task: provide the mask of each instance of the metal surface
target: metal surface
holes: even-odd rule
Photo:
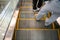
[[[32,1],[30,0],[22,0],[22,7],[21,5],[20,9],[21,7],[19,17],[18,19],[17,26],[15,34],[15,40],[59,40],[59,36],[57,35],[59,35],[58,30],[52,29],[52,26],[48,27],[45,27],[45,22],[43,21],[36,21],[35,17],[32,16],[35,16],[32,8],[32,5],[29,6],[30,3],[31,5]],[[27,3],[30,2],[29,4]],[[25,5],[25,3],[26,3],[26,4]],[[32,17],[33,17],[33,18],[32,19]],[[46,28],[47,28],[47,29],[46,30]]]
[[[27,13],[21,13],[20,16],[20,18],[34,18],[34,14],[32,12],[31,14]]]
[[[19,10],[15,10],[15,11],[10,24],[5,37],[4,40],[12,40],[14,31],[15,26],[18,15]]]
[[[33,9],[28,8],[24,8],[22,9],[21,7],[21,11],[33,11]]]
[[[37,22],[36,20],[19,20],[18,23],[19,24],[18,28],[53,28],[51,26],[49,27],[45,27],[44,22],[45,21],[41,21]]]
[[[16,33],[16,40],[58,40],[58,35],[57,30],[17,30]]]
[[[1,13],[7,4],[8,4],[9,0],[0,0],[0,15]]]
[[[16,6],[18,2],[18,0],[13,1],[15,0],[11,0],[7,3],[6,7],[5,7],[0,15],[0,40],[3,40],[7,31],[8,28],[12,17],[15,10]],[[16,3],[16,4],[15,5],[15,3]],[[12,8],[12,6],[13,6],[13,7]]]

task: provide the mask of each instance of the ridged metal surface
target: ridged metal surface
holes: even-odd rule
[[[40,28],[44,29],[45,28],[49,28],[49,29],[53,27],[45,27],[45,25],[44,21],[38,21],[38,22],[35,20],[19,20],[18,24],[19,26],[18,25],[19,30],[21,28]]]
[[[58,40],[58,34],[56,30],[20,30],[16,31],[16,40]]]
[[[34,18],[34,14],[32,12],[31,14],[27,13],[22,13],[21,15],[20,13],[20,18]]]
[[[44,20],[39,21],[37,22],[35,18],[35,15],[32,8],[33,8],[32,5],[32,0],[22,0],[22,4],[20,8],[19,18],[17,24],[17,29],[15,33],[16,33],[16,40],[59,40],[58,34],[58,30],[53,30],[51,26],[47,27],[45,27],[45,23]],[[39,30],[41,29],[42,29],[44,30]],[[37,28],[38,30],[36,30]],[[29,2],[30,2],[30,3],[29,4]],[[36,11],[36,13],[37,13],[37,12]],[[27,29],[26,30],[26,28],[27,28]],[[30,29],[31,29],[31,30],[30,31]],[[34,30],[33,31],[33,29],[34,29]],[[46,29],[46,30],[45,31],[45,29]],[[50,29],[51,29],[51,30],[50,31]]]

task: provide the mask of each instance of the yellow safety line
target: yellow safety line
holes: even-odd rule
[[[20,17],[21,13],[19,13],[19,15],[18,20]]]
[[[17,20],[17,25],[16,29],[18,29],[18,28],[19,23],[18,25],[19,21],[20,14],[19,16],[20,12],[20,9],[19,12]]]
[[[60,40],[60,33],[58,28],[58,34],[59,40]]]
[[[18,25],[18,21],[17,19],[16,28],[17,30]]]
[[[21,9],[19,9],[18,19],[20,16]]]
[[[17,20],[20,16],[20,13],[19,12]]]
[[[55,27],[54,23],[52,23],[53,29],[55,29]]]
[[[34,18],[18,18],[18,20],[35,20],[36,22],[36,19]],[[43,18],[41,19],[39,20],[46,20]]]
[[[57,30],[58,32],[58,29],[45,29],[33,28],[22,28],[18,29],[15,30]]]
[[[20,18],[17,20],[36,20],[33,18]]]
[[[19,18],[19,20],[36,20],[33,18]]]
[[[16,22],[15,32],[14,37],[15,35],[14,40],[16,40],[16,29],[18,29],[18,18],[17,19],[17,24]],[[19,9],[18,17],[19,17],[20,10]]]
[[[16,40],[16,33],[17,29],[15,32],[15,40]]]

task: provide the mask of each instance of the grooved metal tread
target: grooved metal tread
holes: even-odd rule
[[[59,40],[58,35],[58,34],[57,30],[17,30],[16,33],[16,40]]]

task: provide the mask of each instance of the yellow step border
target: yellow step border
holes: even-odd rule
[[[53,29],[55,29],[55,27],[54,23],[52,23]]]
[[[34,18],[18,18],[18,20],[37,20]],[[41,19],[39,20],[46,20],[43,18]]]
[[[47,29],[35,28],[22,28],[18,29],[15,30],[57,30],[58,32],[58,29]]]
[[[60,40],[60,29],[58,29],[58,34],[59,40]]]
[[[18,29],[19,25],[19,21],[17,19],[17,25],[16,29]]]

